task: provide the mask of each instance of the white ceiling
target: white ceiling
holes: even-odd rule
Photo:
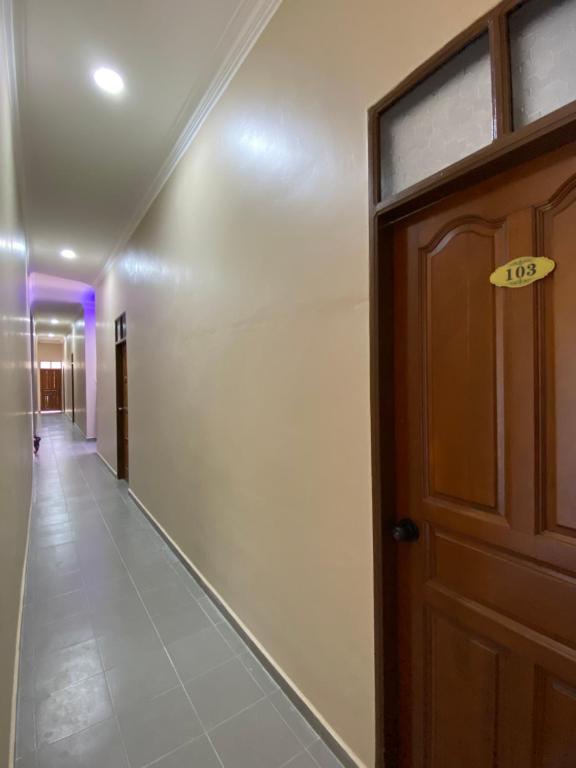
[[[18,0],[14,3],[18,61],[19,95],[24,161],[24,214],[31,255],[30,270],[93,283],[109,257],[130,232],[165,179],[174,162],[217,93],[221,91],[278,5],[280,0]],[[105,65],[119,71],[127,84],[123,98],[110,98],[94,87],[91,77],[94,68]],[[66,262],[58,253],[63,248],[72,248],[79,258]]]

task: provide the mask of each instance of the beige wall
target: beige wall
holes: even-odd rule
[[[367,147],[365,110],[403,77],[492,4],[482,0],[388,0],[285,0],[123,253],[98,289],[98,446],[105,459],[115,465],[114,317],[127,310],[130,431],[130,480],[132,488],[351,751],[366,765],[374,764],[373,612],[369,400]]]
[[[53,342],[55,343],[50,342],[38,341],[38,362],[46,361],[61,362],[63,361],[63,341]]]
[[[6,43],[2,35],[5,20],[2,15],[4,6],[0,4],[0,303],[0,630],[0,764],[7,767],[9,758],[15,654],[23,569],[29,513],[31,484],[31,410],[30,329],[26,284],[27,263],[20,222],[14,156],[6,56]]]
[[[70,349],[74,356],[74,393],[75,415],[75,422],[85,436],[87,436],[86,388],[85,344],[84,321],[84,316],[83,314],[74,320],[72,327],[72,331],[69,337]]]

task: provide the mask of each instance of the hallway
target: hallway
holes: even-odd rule
[[[22,637],[17,726],[16,768],[141,768],[152,764],[161,768],[335,768],[340,764],[294,707],[128,495],[126,482],[116,480],[97,456],[94,443],[86,441],[64,415],[42,417],[40,452],[34,463],[35,476]]]

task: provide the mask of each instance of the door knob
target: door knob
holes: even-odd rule
[[[392,536],[395,541],[399,543],[404,542],[410,542],[417,541],[419,537],[419,530],[416,524],[410,518],[403,518],[396,524],[392,530]]]

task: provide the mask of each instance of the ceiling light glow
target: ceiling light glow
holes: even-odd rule
[[[47,335],[51,338],[53,338],[55,334],[54,333],[50,333]]]
[[[50,320],[52,321],[50,321],[52,325],[57,325],[59,323],[58,319],[54,319],[56,318],[52,319]]]
[[[102,67],[93,72],[93,77],[94,81],[99,88],[105,92],[112,95],[119,95],[124,89],[124,82],[119,73],[112,69]]]
[[[75,259],[76,255],[75,251],[71,250],[72,249],[65,248],[60,251],[60,255],[64,258],[69,259]]]

